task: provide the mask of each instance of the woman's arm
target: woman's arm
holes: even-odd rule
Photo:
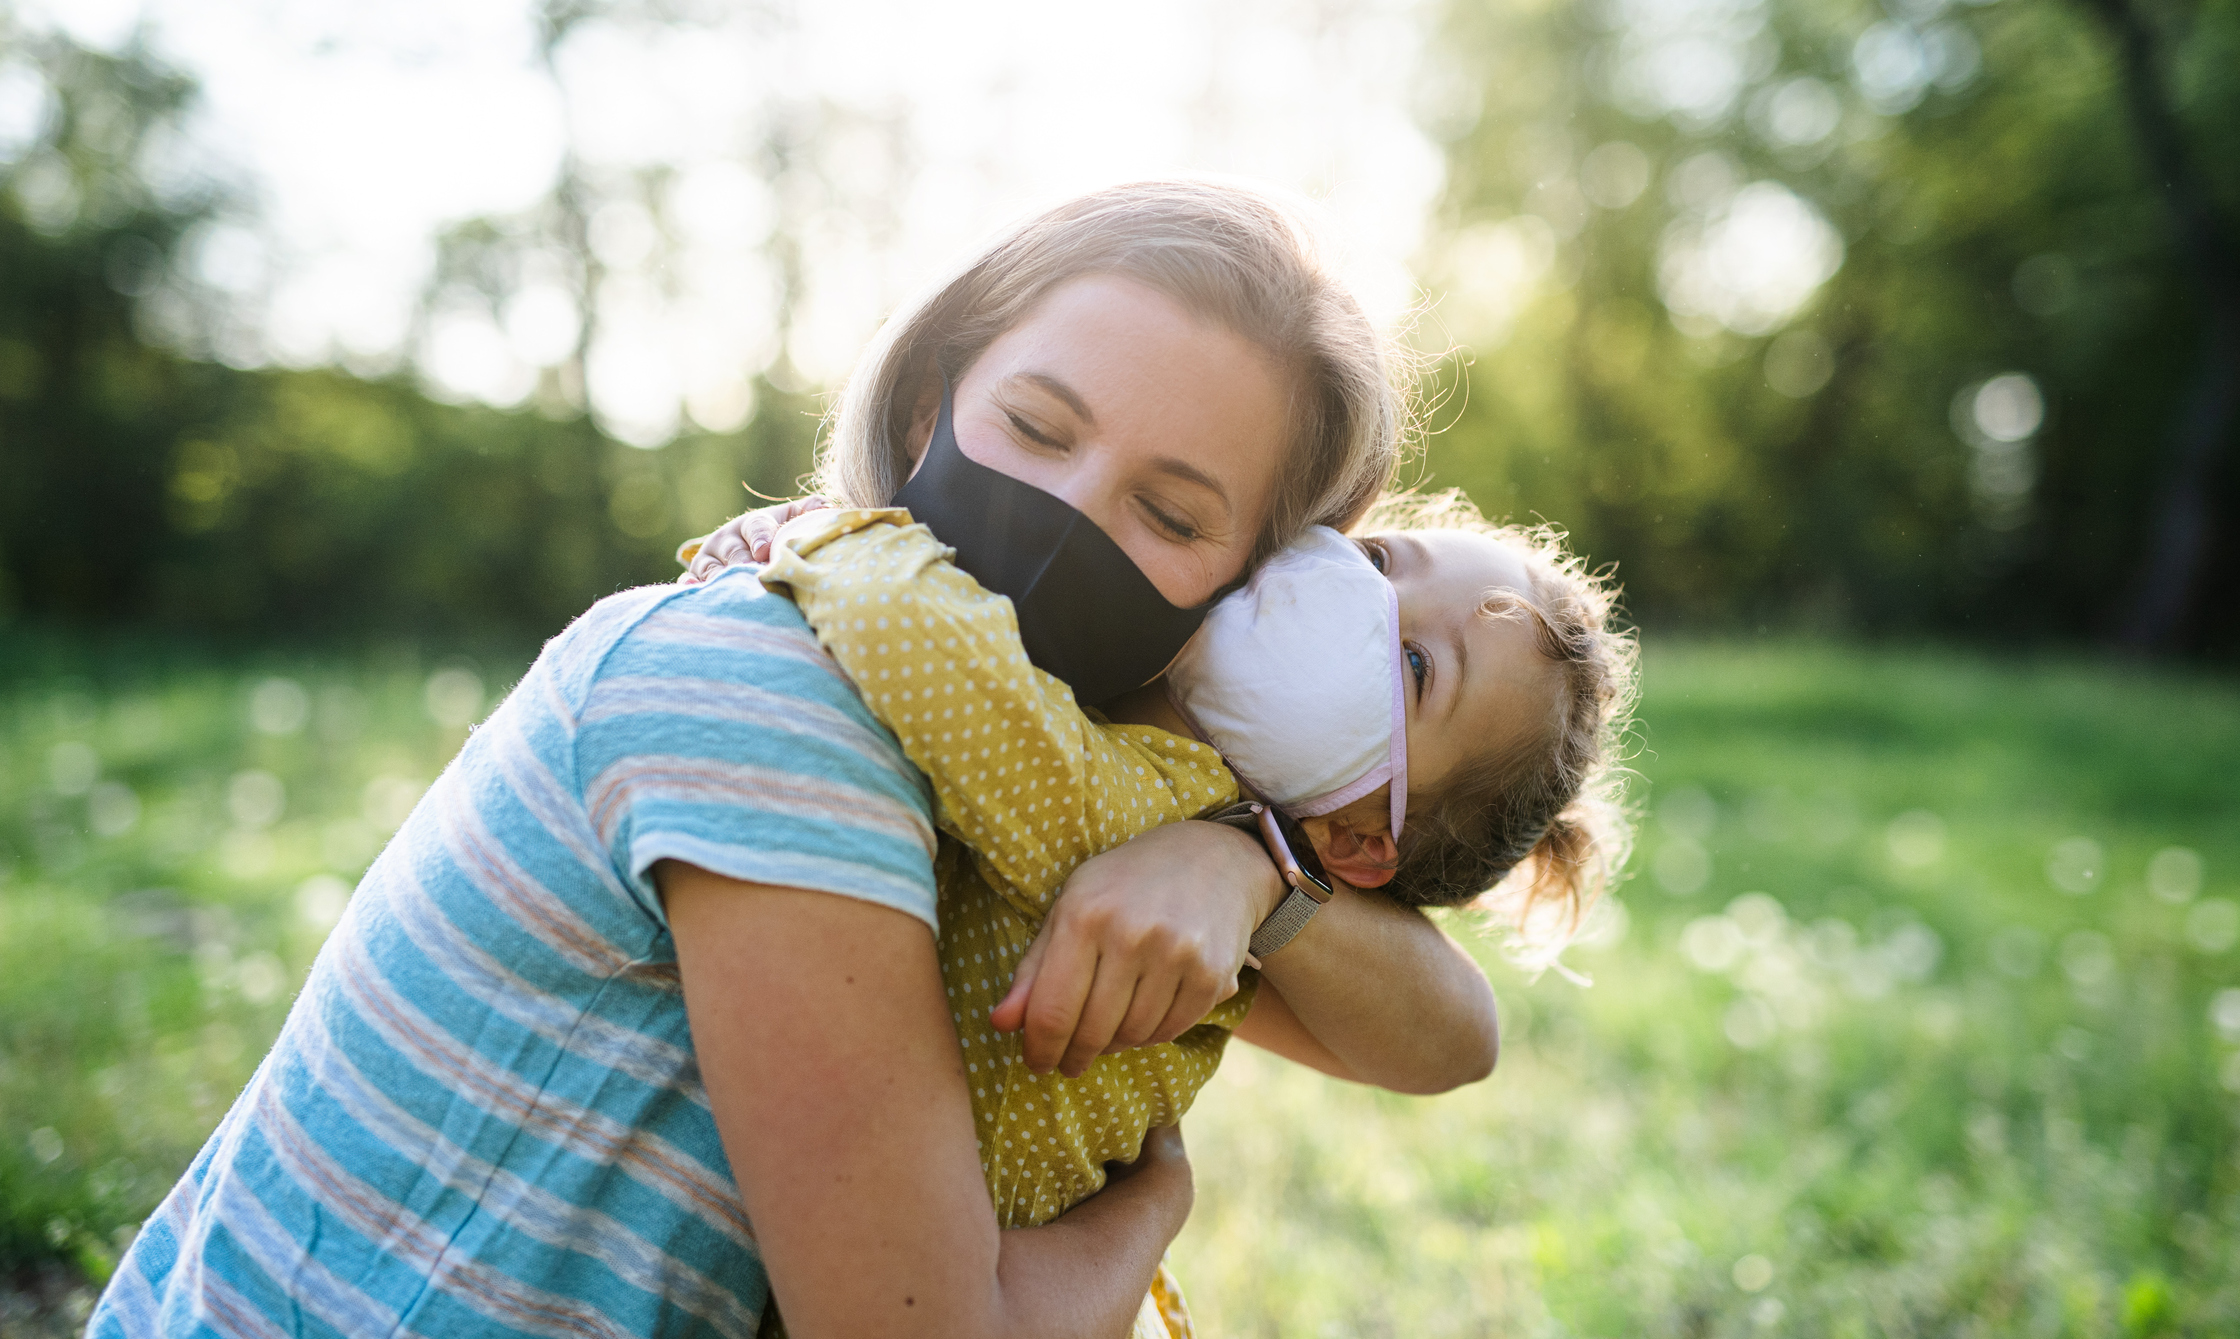
[[[1124,1333],[1192,1200],[1191,1178],[1176,1135],[1147,1141],[1136,1171],[1045,1228],[999,1233],[983,1184],[961,1061],[929,933],[923,924],[897,911],[830,894],[743,883],[667,860],[654,870],[674,935],[693,1040],[713,1113],[789,1331],[799,1339],[937,1335],[1108,1336]]]

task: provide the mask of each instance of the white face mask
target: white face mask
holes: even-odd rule
[[[1327,814],[1390,782],[1390,833],[1397,840],[1405,814],[1406,758],[1404,707],[1405,655],[1399,639],[1397,593],[1358,546],[1331,528],[1317,527],[1264,564],[1245,586],[1220,601],[1167,672],[1168,693],[1178,709],[1260,797],[1297,818]]]

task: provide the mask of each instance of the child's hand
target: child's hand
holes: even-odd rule
[[[1023,1057],[1036,1073],[1055,1068],[1077,1078],[1099,1054],[1173,1040],[1235,992],[1252,931],[1276,904],[1282,887],[1272,863],[1254,838],[1235,829],[1211,823],[1186,822],[1155,829],[1086,862],[1075,871],[1015,973],[1012,989],[990,1014],[998,1031],[1025,1030]]]
[[[816,494],[804,498],[745,513],[728,522],[702,541],[680,583],[689,584],[704,581],[722,568],[747,562],[764,563],[768,561],[772,542],[781,526],[798,516],[831,506],[827,500]]]

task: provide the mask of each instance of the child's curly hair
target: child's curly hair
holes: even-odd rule
[[[1639,681],[1634,635],[1613,626],[1619,590],[1606,571],[1592,571],[1563,547],[1561,533],[1549,527],[1494,526],[1457,490],[1387,495],[1353,529],[1359,536],[1397,530],[1457,530],[1486,535],[1522,552],[1533,585],[1530,593],[1491,592],[1480,610],[1484,617],[1531,620],[1541,652],[1560,669],[1555,710],[1546,730],[1520,747],[1472,759],[1428,797],[1411,796],[1394,879],[1382,890],[1402,903],[1421,907],[1475,904],[1494,911],[1509,923],[1524,958],[1551,962],[1626,863],[1633,837],[1619,756]]]

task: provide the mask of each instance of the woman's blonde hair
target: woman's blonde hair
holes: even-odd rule
[[[956,377],[1059,284],[1091,274],[1115,274],[1143,283],[1261,348],[1292,383],[1292,443],[1250,561],[1256,564],[1316,523],[1345,529],[1365,511],[1393,473],[1407,418],[1407,402],[1392,382],[1393,355],[1356,300],[1325,266],[1299,214],[1248,188],[1203,180],[1158,180],[1121,185],[1078,197],[1013,228],[931,293],[893,314],[870,345],[841,395],[813,480],[821,493],[859,505],[886,505],[909,475],[908,432],[919,394],[930,376]]]
[[[1633,836],[1620,755],[1638,686],[1637,649],[1633,635],[1614,626],[1619,591],[1606,572],[1591,571],[1564,547],[1562,534],[1548,527],[1493,526],[1459,490],[1381,498],[1356,528],[1357,533],[1439,529],[1483,534],[1521,553],[1532,590],[1492,592],[1480,607],[1481,616],[1529,621],[1539,650],[1560,672],[1548,726],[1514,749],[1472,758],[1427,797],[1411,796],[1394,879],[1384,890],[1396,899],[1417,906],[1477,904],[1495,912],[1512,927],[1523,958],[1551,961],[1628,859]]]

